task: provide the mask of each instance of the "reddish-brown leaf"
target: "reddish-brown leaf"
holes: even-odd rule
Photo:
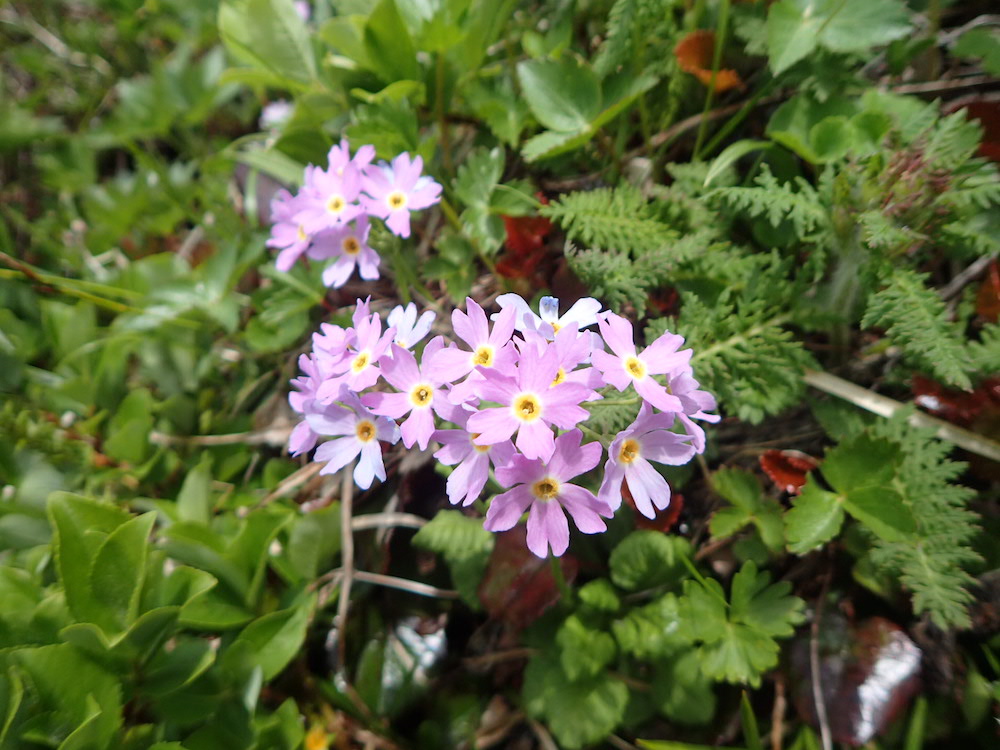
[[[1000,319],[1000,266],[995,259],[990,265],[986,275],[978,290],[976,304],[976,312],[988,322],[995,323]]]
[[[708,86],[712,84],[712,65],[715,43],[715,35],[713,31],[705,30],[696,30],[686,35],[675,47],[674,53],[682,70],[696,76],[703,85]],[[744,85],[738,73],[731,69],[719,69],[715,74],[714,89],[718,94],[736,88],[743,89]]]
[[[808,477],[808,473],[819,465],[818,460],[809,455],[796,450],[768,450],[761,455],[759,460],[761,468],[781,490],[793,494],[799,494]]]
[[[633,497],[626,481],[623,481],[621,491],[624,502],[635,511],[634,516],[636,528],[641,529],[658,531],[667,533],[675,526],[684,507],[684,498],[680,493],[672,492],[669,504],[664,510],[657,512],[653,519],[649,519],[637,510]]]
[[[921,375],[915,375],[912,380],[912,389],[915,404],[931,413],[955,424],[966,426],[970,424],[982,410],[989,398],[989,386],[986,382],[972,393],[947,387]],[[983,393],[978,392],[985,386]]]
[[[524,627],[540,617],[543,612],[558,601],[560,594],[548,560],[539,558],[529,551],[526,545],[526,530],[524,524],[519,524],[511,530],[498,535],[486,572],[478,590],[479,600],[492,617],[503,620],[518,628]],[[578,569],[578,562],[571,555],[565,554],[559,560],[565,579],[570,583],[575,579]]]

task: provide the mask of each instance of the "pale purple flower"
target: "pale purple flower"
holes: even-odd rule
[[[263,130],[280,130],[283,125],[290,119],[294,111],[294,105],[290,102],[283,99],[279,99],[265,105],[262,109],[259,119],[259,127]]]
[[[595,367],[602,371],[605,382],[623,392],[631,382],[640,396],[647,402],[663,411],[682,412],[683,406],[679,398],[669,392],[666,387],[654,379],[653,375],[675,375],[687,368],[693,350],[678,351],[685,339],[681,336],[667,332],[660,336],[640,353],[636,350],[631,322],[613,313],[605,312],[597,317],[601,334],[614,354],[599,350],[593,352],[592,361]]]
[[[305,184],[299,195],[302,206],[295,218],[301,223],[306,233],[311,234],[345,225],[363,213],[361,206],[357,203],[361,188],[361,174],[357,167],[352,164],[347,164],[339,175],[336,171],[315,169],[307,171]]]
[[[379,278],[380,257],[376,251],[367,244],[370,231],[370,223],[367,215],[361,214],[350,224],[322,232],[315,237],[313,245],[308,252],[309,257],[317,260],[336,259],[323,270],[322,281],[327,287],[338,288],[347,282],[356,266],[362,279],[367,280],[374,280]]]
[[[477,395],[480,399],[499,403],[503,406],[482,409],[469,418],[468,429],[481,435],[474,441],[479,445],[488,445],[508,440],[517,431],[516,446],[527,458],[547,460],[552,454],[553,448],[552,426],[568,430],[590,416],[579,404],[593,396],[593,391],[585,386],[574,383],[553,384],[559,369],[558,351],[550,345],[542,354],[533,347],[526,347],[511,377],[495,370],[481,370],[485,379],[477,384]]]
[[[349,164],[353,164],[362,174],[376,156],[374,145],[362,145],[352,159],[350,153],[349,142],[345,137],[340,143],[333,146],[328,153],[328,171],[339,176],[343,174],[345,167]]]
[[[419,155],[411,160],[409,153],[402,153],[393,160],[391,168],[384,164],[365,170],[363,181],[364,190],[367,194],[362,200],[368,213],[385,220],[388,227],[395,235],[405,238],[410,236],[410,212],[428,207],[440,201],[441,186],[429,177],[421,175],[424,163]]]
[[[527,302],[519,295],[512,293],[499,295],[496,301],[502,310],[512,307],[516,313],[515,329],[519,331],[535,330],[550,340],[562,328],[574,322],[580,330],[597,323],[597,318],[602,306],[600,302],[593,298],[581,298],[570,307],[561,317],[558,313],[559,307],[559,298],[548,296],[542,297],[539,303],[539,314],[534,313]]]
[[[608,459],[604,467],[604,478],[597,497],[616,511],[622,500],[622,480],[626,481],[637,508],[645,517],[655,518],[654,508],[662,510],[668,506],[672,494],[666,480],[649,461],[671,465],[681,465],[688,462],[695,454],[695,447],[688,442],[691,436],[678,434],[670,431],[675,421],[675,415],[668,413],[654,413],[649,405],[644,402],[635,421],[615,437],[608,451]]]
[[[317,391],[325,377],[322,365],[322,359],[314,353],[300,355],[298,362],[303,375],[291,380],[291,385],[298,389],[290,392],[288,397],[290,406],[295,412],[303,415],[313,408]],[[315,447],[318,436],[309,426],[305,418],[295,426],[289,438],[289,451],[294,457],[308,452]]]
[[[517,353],[511,344],[514,322],[514,311],[504,312],[496,319],[491,332],[485,312],[472,298],[466,298],[467,313],[455,309],[452,314],[452,323],[456,336],[469,346],[469,350],[460,349],[454,345],[442,350],[434,361],[435,373],[444,382],[454,382],[471,373],[470,379],[452,389],[449,398],[454,404],[474,400],[476,383],[482,381],[483,377],[479,368],[495,368],[502,373],[511,374],[517,358]]]
[[[554,334],[551,344],[537,331],[527,331],[523,332],[524,340],[518,347],[534,346],[537,351],[543,352],[547,346],[552,346],[558,354],[559,369],[553,382],[554,386],[564,382],[581,384],[591,389],[596,389],[605,385],[601,372],[592,367],[580,367],[580,365],[590,362],[593,349],[591,336],[587,333],[580,335],[575,322],[571,322]],[[590,400],[598,399],[600,395],[595,392]]]
[[[448,419],[463,429],[436,430],[432,438],[443,446],[433,455],[443,464],[456,467],[447,480],[446,489],[449,500],[452,504],[471,505],[481,494],[488,480],[490,462],[496,469],[509,464],[516,452],[513,443],[508,440],[493,445],[481,446],[474,443],[475,434],[466,429],[470,412],[457,407]]]
[[[701,389],[689,368],[675,377],[671,377],[669,381],[671,392],[680,399],[684,411],[677,415],[691,438],[697,453],[704,453],[706,441],[704,430],[691,419],[697,419],[716,424],[721,419],[719,415],[706,413],[717,408],[716,400],[713,395]]]
[[[428,334],[437,314],[431,310],[424,311],[418,318],[416,305],[411,302],[405,308],[401,305],[394,307],[389,313],[386,320],[388,326],[395,328],[396,332],[394,343],[405,349],[410,349]]]
[[[382,360],[381,375],[400,392],[396,393],[379,392],[366,394],[362,401],[376,413],[394,419],[398,419],[409,413],[409,418],[400,426],[404,446],[410,448],[416,443],[422,451],[426,449],[435,428],[434,412],[450,414],[453,407],[445,398],[440,388],[442,381],[428,373],[429,367],[419,367],[412,352],[392,344],[392,358],[387,357]],[[437,337],[428,343],[423,354],[424,362],[433,361],[435,355],[443,346],[443,338]]]
[[[381,320],[377,313],[368,315],[368,304],[359,300],[353,318],[353,334],[348,338],[346,351],[339,360],[331,364],[333,375],[327,379],[318,390],[317,397],[321,402],[328,403],[338,400],[342,386],[356,393],[374,385],[380,376],[378,364],[391,343],[396,331],[390,327],[383,335]]]
[[[303,22],[309,22],[312,12],[311,4],[305,0],[296,0],[293,4],[297,14]]]
[[[602,518],[612,518],[612,510],[589,491],[567,481],[594,468],[600,460],[602,449],[598,442],[581,446],[582,432],[573,430],[560,436],[555,442],[554,450],[549,460],[533,460],[516,454],[509,465],[496,470],[497,480],[505,486],[513,486],[510,490],[493,498],[483,526],[490,531],[502,531],[513,528],[525,511],[529,512],[527,524],[527,546],[538,557],[546,557],[550,546],[554,556],[561,556],[569,545],[569,528],[565,513],[569,513],[580,532],[590,534],[606,531],[606,526]]]
[[[323,443],[316,449],[314,460],[327,463],[320,471],[321,475],[336,473],[354,459],[359,458],[353,474],[356,484],[362,489],[368,489],[376,477],[382,481],[386,478],[380,441],[396,444],[401,434],[395,423],[388,419],[374,415],[352,394],[345,393],[341,399],[344,405],[327,405],[318,411],[307,414],[306,418],[312,430],[321,435],[333,436],[337,438]]]
[[[279,190],[270,204],[272,224],[271,235],[265,246],[280,249],[275,265],[279,271],[286,272],[290,270],[298,259],[307,251],[312,240],[310,234],[306,232],[301,222],[296,219],[296,214],[301,210],[303,203],[297,196],[293,196],[286,190]]]

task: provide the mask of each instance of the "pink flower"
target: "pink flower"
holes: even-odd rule
[[[352,224],[325,231],[316,236],[313,246],[307,254],[315,260],[336,259],[325,268],[322,277],[323,282],[327,287],[338,288],[348,281],[356,266],[363,280],[374,280],[379,278],[380,256],[367,244],[371,226],[367,215],[362,214],[356,218]]]
[[[377,313],[369,316],[367,303],[359,300],[353,318],[353,335],[347,336],[345,353],[336,362],[331,364],[332,375],[326,379],[317,392],[317,398],[325,404],[339,399],[342,386],[355,393],[374,385],[381,374],[377,364],[390,345],[395,334],[394,329],[390,328],[382,335],[381,328],[381,321]]]
[[[295,218],[301,223],[306,233],[314,234],[324,230],[336,228],[346,224],[361,214],[363,210],[357,202],[361,188],[361,176],[358,168],[351,164],[346,164],[341,174],[331,171],[317,169],[307,170],[305,184],[299,195],[301,207]]]
[[[311,429],[318,434],[339,437],[321,444],[316,451],[314,460],[327,463],[320,471],[321,475],[336,473],[354,459],[360,457],[354,471],[354,480],[361,489],[368,489],[376,477],[384,482],[386,475],[379,440],[394,444],[399,440],[400,432],[395,423],[388,419],[375,416],[352,394],[344,394],[342,400],[346,407],[330,404],[319,411],[308,414],[306,418]]]
[[[333,146],[328,153],[328,171],[339,176],[343,175],[345,167],[349,164],[353,164],[359,171],[363,172],[373,160],[376,153],[373,145],[362,145],[352,159],[350,155],[349,141],[344,137],[340,143]]]
[[[428,177],[421,175],[423,165],[422,158],[418,156],[411,160],[409,154],[403,153],[394,158],[391,166],[383,165],[365,170],[362,184],[367,195],[362,198],[366,210],[371,214],[385,220],[388,227],[393,233],[405,238],[410,236],[410,212],[428,207],[440,201],[441,186]]]
[[[684,411],[678,415],[686,431],[692,438],[696,453],[704,453],[706,440],[704,430],[692,421],[693,418],[716,424],[721,418],[719,415],[706,413],[717,408],[716,400],[713,395],[706,391],[700,389],[700,385],[694,378],[689,367],[687,370],[669,380],[671,392],[680,399]]]
[[[457,465],[456,469],[449,475],[446,486],[449,501],[453,504],[471,505],[480,495],[488,480],[490,462],[496,468],[508,465],[516,452],[513,443],[508,440],[493,445],[483,446],[474,444],[475,433],[470,433],[466,428],[471,413],[457,407],[449,418],[463,429],[436,430],[432,438],[443,445],[434,455],[442,464],[450,466]]]
[[[442,381],[428,373],[429,367],[419,367],[413,354],[393,343],[391,358],[387,357],[382,360],[382,375],[399,393],[376,392],[365,395],[361,400],[376,413],[396,420],[409,413],[410,417],[400,426],[404,445],[409,448],[416,443],[422,451],[426,449],[435,428],[433,412],[450,414],[453,407],[448,403],[440,389]],[[425,362],[432,361],[443,345],[443,338],[437,337],[426,345],[423,357]]]
[[[573,383],[553,384],[559,369],[558,351],[549,345],[543,354],[533,347],[526,347],[511,377],[494,370],[481,370],[485,380],[477,384],[477,394],[481,399],[503,404],[499,407],[482,409],[469,418],[468,429],[481,435],[474,441],[478,445],[488,445],[508,440],[517,431],[516,446],[527,458],[548,460],[554,448],[551,425],[568,430],[590,416],[579,404],[593,396],[593,391],[585,386]]]
[[[524,342],[518,347],[533,346],[541,353],[549,344],[555,349],[558,355],[559,369],[553,383],[558,384],[565,382],[581,384],[591,389],[597,389],[605,384],[600,372],[592,367],[578,367],[582,364],[589,363],[592,355],[592,335],[588,332],[580,333],[574,321],[559,330],[553,337],[551,345],[547,342],[540,333],[532,331],[524,331]],[[599,398],[596,391],[590,400]]]
[[[452,312],[452,323],[456,336],[469,346],[471,350],[463,350],[454,345],[442,350],[433,363],[434,373],[444,382],[454,382],[472,372],[470,379],[452,389],[449,398],[453,403],[461,403],[475,398],[475,382],[482,381],[483,377],[478,368],[495,368],[504,373],[511,372],[518,356],[510,343],[514,324],[514,311],[501,313],[494,325],[491,333],[485,311],[471,298],[466,298],[467,314],[457,309]]]
[[[695,454],[695,447],[687,442],[691,437],[669,431],[675,420],[674,414],[654,414],[651,407],[644,403],[635,421],[616,436],[609,449],[609,456],[604,468],[604,478],[597,497],[615,511],[621,505],[622,480],[626,480],[637,509],[648,518],[655,518],[654,508],[662,510],[668,506],[671,494],[668,483],[649,461],[671,465],[680,465],[688,462]]]
[[[295,217],[304,204],[297,196],[293,197],[287,190],[280,190],[271,203],[271,220],[273,224],[270,237],[266,243],[267,247],[280,249],[276,262],[277,269],[283,272],[289,271],[298,259],[309,247],[312,240],[310,235],[305,231],[302,224]]]
[[[676,351],[685,342],[682,336],[665,332],[640,354],[636,350],[631,322],[613,313],[605,312],[597,317],[600,331],[605,341],[614,353],[613,355],[601,350],[594,351],[592,357],[593,365],[602,371],[605,382],[621,391],[625,390],[631,382],[640,396],[647,402],[663,411],[674,412],[683,412],[683,405],[678,397],[668,392],[665,386],[654,379],[651,375],[676,374],[687,368],[692,350]]]
[[[564,512],[568,512],[581,532],[591,534],[607,530],[602,517],[610,518],[613,514],[610,508],[601,502],[589,491],[566,481],[594,468],[600,460],[602,449],[598,442],[581,446],[582,432],[573,430],[560,436],[555,442],[554,450],[549,460],[532,460],[517,454],[508,466],[496,469],[497,478],[505,486],[513,486],[510,490],[493,498],[484,523],[486,530],[503,531],[513,527],[525,511],[529,512],[527,524],[527,546],[537,557],[546,557],[550,546],[554,556],[561,556],[569,546],[569,526]]]

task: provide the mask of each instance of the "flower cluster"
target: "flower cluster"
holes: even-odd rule
[[[386,476],[380,442],[425,448],[436,443],[435,458],[454,469],[447,480],[447,495],[453,504],[469,505],[480,497],[492,473],[504,491],[491,499],[484,526],[493,532],[509,529],[527,512],[527,541],[532,553],[562,555],[570,541],[567,512],[582,533],[599,533],[621,504],[625,482],[639,512],[651,518],[670,503],[670,488],[653,463],[680,465],[705,449],[705,434],[695,420],[717,422],[714,397],[698,387],[682,337],[667,332],[641,350],[636,346],[631,323],[586,297],[560,316],[556,298],[544,297],[537,315],[521,297],[507,293],[497,299],[501,310],[490,318],[476,302],[468,298],[466,309],[452,312],[453,342],[437,335],[425,345],[419,360],[411,349],[430,332],[434,313],[426,312],[418,319],[415,305],[392,310],[385,331],[380,316],[359,300],[350,328],[326,324],[314,335],[312,352],[300,358],[301,376],[293,381],[292,407],[304,417],[291,436],[290,449],[296,456],[314,449],[322,435],[334,438],[319,445],[314,458],[326,464],[320,473],[334,473],[356,459],[355,480],[363,489]],[[636,419],[610,441],[598,494],[570,481],[598,466],[606,450],[600,441],[583,442],[591,409],[601,408],[602,393],[633,389],[636,408]]]
[[[371,280],[379,278],[380,257],[368,243],[372,217],[382,219],[390,231],[403,238],[410,236],[410,212],[428,207],[440,201],[441,186],[427,176],[422,176],[423,164],[420,156],[411,159],[408,153],[399,154],[390,164],[383,162],[373,164],[375,149],[370,145],[361,146],[352,158],[346,138],[330,149],[326,170],[312,165],[306,167],[303,187],[294,195],[285,190],[279,191],[271,206],[273,227],[267,246],[279,250],[275,265],[279,270],[288,271],[303,254],[315,261],[327,261],[322,282],[329,287],[341,287],[357,268],[362,279]]]

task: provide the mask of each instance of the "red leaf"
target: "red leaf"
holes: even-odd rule
[[[668,507],[662,511],[657,512],[653,519],[649,519],[638,511],[635,505],[633,497],[628,486],[627,481],[623,481],[621,492],[623,500],[634,510],[635,526],[640,529],[659,531],[665,533],[669,532],[677,522],[684,506],[684,497],[679,493],[672,493]]]
[[[715,44],[715,32],[707,30],[696,30],[686,35],[675,47],[674,54],[682,70],[696,76],[703,85],[708,86],[712,83],[712,66]],[[744,85],[738,73],[731,69],[720,69],[715,73],[714,90],[719,93],[735,88],[743,89]]]
[[[955,424],[967,426],[976,418],[989,398],[989,386],[986,381],[973,393],[948,388],[921,375],[914,375],[912,382],[912,390],[914,394],[914,403],[931,413]]]
[[[540,617],[543,612],[558,601],[560,596],[548,559],[540,559],[528,550],[526,544],[526,532],[524,524],[519,524],[509,531],[499,534],[484,576],[478,590],[478,598],[491,617],[503,620],[517,627],[524,627]],[[575,579],[578,569],[578,564],[575,558],[567,554],[558,559],[568,584]]]
[[[994,323],[1000,319],[1000,267],[995,259],[988,268],[986,276],[978,289],[976,304],[976,312],[989,322]]]
[[[545,240],[552,230],[552,223],[548,218],[539,216],[507,216],[502,217],[506,233],[506,251],[496,264],[496,271],[507,278],[530,278],[545,255]],[[539,193],[537,197],[544,204],[548,203],[547,197]]]
[[[768,450],[761,455],[759,460],[761,468],[782,491],[797,495],[807,480],[808,473],[819,465],[819,460],[797,450]]]

